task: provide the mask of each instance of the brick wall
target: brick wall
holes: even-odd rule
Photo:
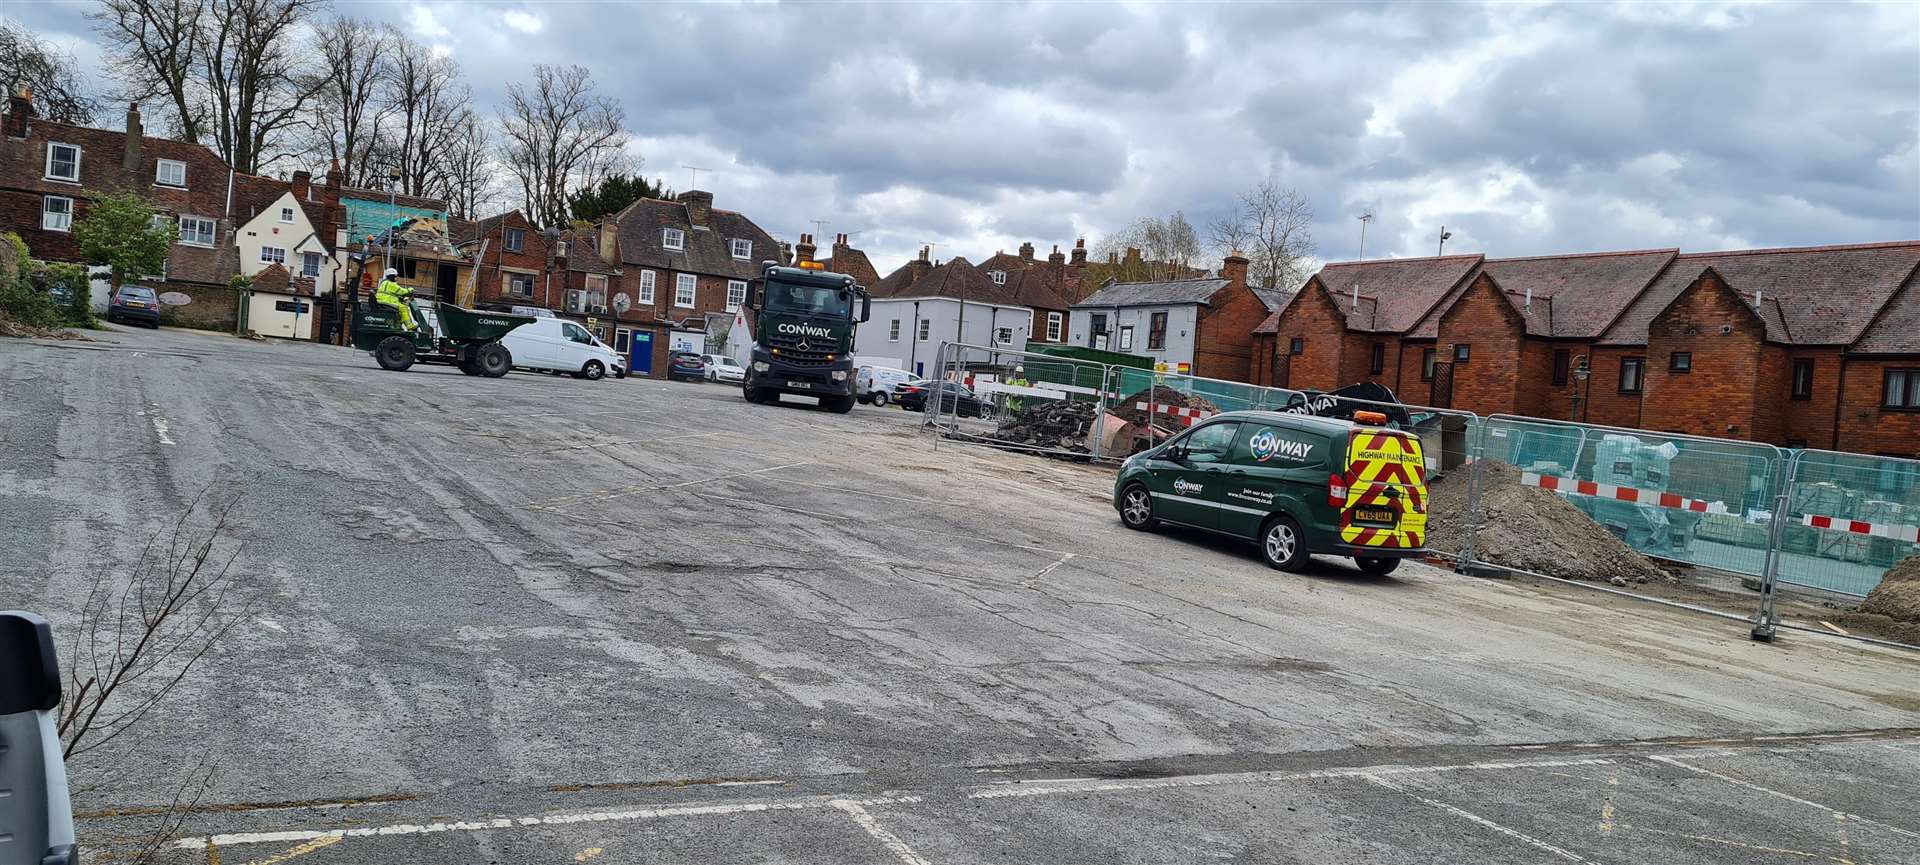
[[[1778,345],[1762,345],[1759,349],[1757,371],[1750,384],[1755,411],[1750,421],[1751,428],[1746,437],[1756,441],[1785,446],[1790,435],[1801,438],[1798,432],[1790,432],[1790,416],[1792,412],[1790,396],[1790,352],[1786,347]]]
[[[1445,359],[1455,359],[1455,346],[1469,346],[1469,358],[1465,363],[1455,362],[1453,381],[1452,407],[1484,414],[1518,411],[1524,321],[1510,303],[1500,296],[1498,287],[1489,276],[1482,274],[1442,317],[1439,324],[1437,344]]]
[[[476,254],[483,246],[485,250],[477,264],[478,271],[475,303],[500,303],[558,307],[564,295],[555,292],[551,306],[544,302],[542,296],[548,284],[544,272],[547,261],[547,240],[520,212],[515,211],[506,215],[467,248]],[[532,297],[508,294],[509,276],[514,273],[530,275],[533,283]],[[519,252],[506,250],[505,233],[508,229],[522,232],[522,244]]]
[[[1339,387],[1366,381],[1374,381],[1392,387],[1397,378],[1399,360],[1398,339],[1397,335],[1359,332],[1349,332],[1340,337],[1340,357],[1337,380],[1331,386]],[[1373,351],[1376,344],[1383,345],[1385,353],[1382,372],[1377,374],[1372,372]]]
[[[226,286],[209,286],[181,283],[143,283],[154,287],[157,293],[178,292],[188,295],[192,300],[186,305],[162,305],[162,325],[188,327],[231,331],[235,327],[238,293]]]
[[[1276,379],[1276,386],[1298,389],[1315,389],[1328,390],[1340,386],[1342,343],[1346,333],[1345,316],[1318,286],[1318,282],[1310,282],[1302,291],[1302,295],[1287,307],[1277,324],[1274,346],[1286,375]],[[1292,340],[1303,339],[1303,353],[1297,356],[1290,355]]]
[[[1920,356],[1897,359],[1848,359],[1838,376],[1840,383],[1838,437],[1840,450],[1920,458],[1920,412],[1882,409],[1884,374],[1888,368],[1911,369],[1920,368]]]
[[[1638,346],[1595,347],[1590,351],[1591,376],[1585,388],[1586,400],[1582,407],[1583,421],[1601,425],[1624,427],[1637,427],[1641,426],[1642,410],[1640,393],[1624,394],[1620,392],[1622,362],[1628,358],[1645,358],[1646,348]]]
[[[1650,323],[1647,350],[1647,381],[1642,403],[1642,426],[1652,429],[1728,438],[1756,438],[1756,417],[1763,406],[1756,400],[1761,388],[1764,325],[1744,302],[1715,275],[1709,272],[1693,283]],[[1668,371],[1675,352],[1691,353],[1691,372],[1682,373]],[[1764,409],[1770,414],[1780,413],[1778,402],[1770,400]]]
[[[1432,405],[1432,384],[1422,378],[1424,371],[1424,351],[1435,347],[1433,340],[1402,340],[1399,344],[1399,355],[1395,369],[1395,376],[1390,385],[1402,401],[1413,404]]]
[[[1269,387],[1276,387],[1275,348],[1275,338],[1273,334],[1255,334],[1252,339],[1250,360],[1249,381],[1256,386]]]
[[[1195,374],[1202,377],[1238,381],[1251,381],[1252,331],[1270,315],[1265,306],[1246,284],[1247,259],[1229,255],[1224,261],[1221,272],[1228,282],[1210,298],[1210,305],[1200,309],[1196,323],[1194,365]]]
[[[1763,407],[1771,400],[1781,401],[1786,410],[1786,438],[1803,440],[1808,447],[1831,448],[1835,447],[1835,417],[1840,387],[1841,350],[1837,348],[1827,349],[1803,349],[1788,350],[1786,378],[1778,391],[1762,394],[1760,400]],[[1811,361],[1813,365],[1812,388],[1807,399],[1795,399],[1792,395],[1792,364],[1800,360]]]

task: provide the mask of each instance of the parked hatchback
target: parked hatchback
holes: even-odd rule
[[[902,408],[911,411],[925,411],[937,392],[940,412],[965,417],[985,417],[991,413],[990,405],[979,398],[964,385],[956,382],[934,381],[925,381],[903,386],[896,392]]]
[[[700,354],[689,351],[674,351],[670,357],[667,377],[672,380],[700,381],[706,379],[706,363]]]
[[[1128,458],[1116,479],[1113,503],[1127,527],[1148,531],[1163,522],[1203,529],[1256,542],[1269,566],[1291,571],[1303,568],[1311,553],[1351,557],[1366,574],[1383,575],[1395,570],[1400,559],[1421,554],[1426,532],[1427,496],[1423,450],[1417,435],[1372,425],[1386,420],[1373,412],[1358,412],[1360,422],[1275,412],[1234,412],[1215,416],[1167,442]]]
[[[109,322],[125,321],[144,325],[157,329],[160,323],[160,304],[154,291],[149,287],[132,285],[121,287],[111,298],[106,317]]]
[[[738,384],[744,382],[746,372],[745,368],[731,357],[717,354],[703,355],[707,381]]]

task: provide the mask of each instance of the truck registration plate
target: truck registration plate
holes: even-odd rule
[[[785,383],[787,387],[797,389],[809,389],[813,386],[808,382],[789,381]]]
[[[1354,511],[1354,518],[1356,522],[1376,523],[1388,525],[1394,525],[1397,521],[1397,513],[1390,509],[1368,508],[1361,508]]]

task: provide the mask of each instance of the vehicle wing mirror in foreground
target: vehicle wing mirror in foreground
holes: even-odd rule
[[[868,295],[862,295],[860,312],[858,321],[863,324],[871,319],[871,297]]]
[[[42,617],[21,611],[0,611],[0,862],[36,862],[42,865],[72,865],[77,858],[62,748],[52,715],[61,698],[60,678],[50,627]]]

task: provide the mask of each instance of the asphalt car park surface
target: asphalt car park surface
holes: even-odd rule
[[[1298,575],[1267,570],[1249,548],[1193,534],[1126,532],[1111,509],[1108,471],[984,449],[930,445],[912,412],[864,406],[840,416],[798,401],[753,407],[731,386],[638,380],[590,382],[515,373],[493,381],[434,366],[391,374],[352,350],[117,328],[88,344],[1,340],[0,605],[44,610],[59,628],[94,568],[126,567],[146,534],[177,517],[196,495],[238,496],[230,538],[247,616],[156,717],[75,769],[82,836],[106,852],[149,829],[189,765],[209,757],[221,771],[181,826],[167,861],[240,863],[529,862],[1920,862],[1920,826],[1909,793],[1920,762],[1920,657],[1800,634],[1763,647],[1726,622],[1579,590],[1473,580],[1418,564],[1375,579],[1329,559]]]

